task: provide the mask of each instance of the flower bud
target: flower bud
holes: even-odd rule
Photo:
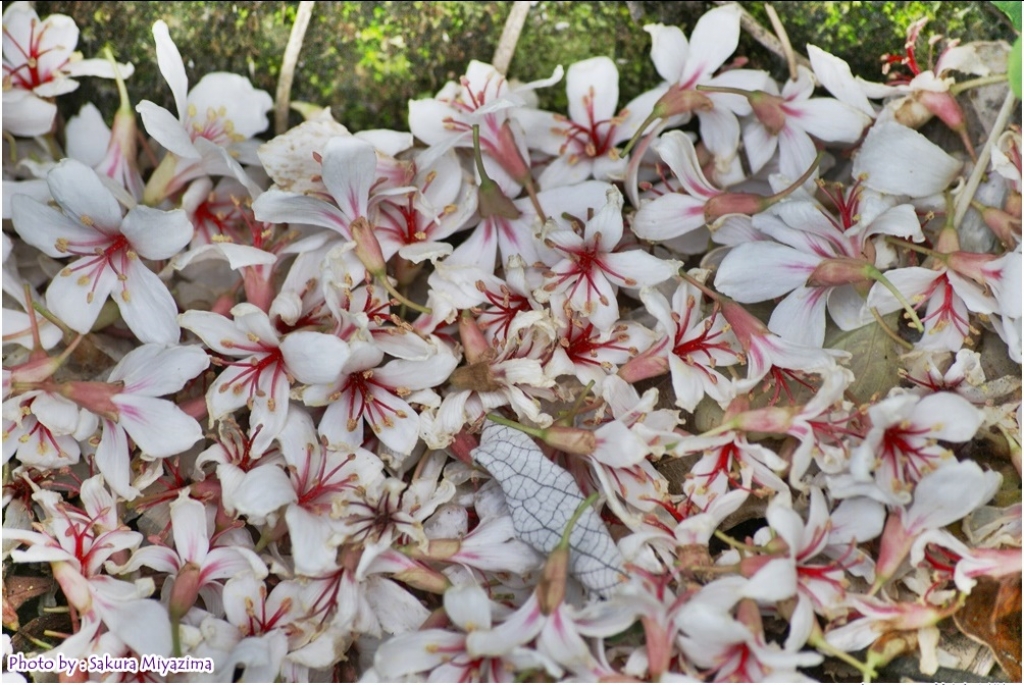
[[[713,197],[704,205],[704,214],[705,220],[709,227],[722,217],[733,214],[738,214],[750,216],[765,210],[772,204],[766,197],[751,193],[742,193],[726,192]]]
[[[415,588],[440,595],[444,594],[451,582],[442,574],[426,567],[417,565],[404,569],[393,574],[393,578],[398,581],[409,585]]]
[[[549,615],[564,601],[566,582],[570,559],[570,547],[559,547],[551,552],[543,568],[541,576],[536,589],[539,604],[542,612],[545,616]]]
[[[865,282],[870,280],[865,273],[865,267],[869,266],[864,259],[847,258],[843,257],[822,260],[808,278],[805,284],[806,287],[831,287]]]
[[[71,381],[60,385],[56,389],[59,394],[93,413],[116,422],[119,418],[119,408],[112,402],[112,397],[120,393],[123,388],[122,384],[93,381]]]
[[[677,86],[673,86],[654,104],[653,112],[657,117],[664,118],[677,115],[691,113],[695,111],[711,111],[714,107],[714,102],[706,95],[696,90],[687,89]]]
[[[198,598],[201,578],[201,567],[193,561],[189,561],[180,568],[172,586],[169,602],[168,612],[172,622],[177,622],[194,606]]]
[[[460,339],[467,362],[474,364],[481,362],[490,361],[493,357],[494,351],[486,340],[476,321],[468,310],[464,310],[460,316],[458,324]]]
[[[568,453],[582,455],[588,455],[593,454],[597,447],[597,439],[595,433],[584,429],[562,426],[552,426],[544,431],[542,438],[547,445]]]
[[[905,557],[909,554],[914,538],[903,526],[901,514],[897,511],[889,515],[882,533],[878,557],[875,570],[876,574],[875,586],[879,587],[894,575]]]
[[[354,252],[368,272],[374,276],[379,278],[386,276],[386,261],[383,256],[380,244],[374,233],[373,228],[365,217],[360,216],[350,225],[350,231],[355,244]]]
[[[985,223],[1005,248],[1010,249],[1020,241],[1022,230],[1022,222],[1019,216],[1015,218],[1010,213],[997,208],[980,205],[977,207]]]
[[[985,267],[991,262],[999,258],[999,255],[961,251],[951,252],[947,257],[947,267],[973,280],[982,285],[986,285],[991,274],[985,274]]]
[[[778,135],[785,126],[787,115],[783,108],[784,99],[761,91],[754,91],[747,97],[756,117],[772,135]]]

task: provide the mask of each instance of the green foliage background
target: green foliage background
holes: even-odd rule
[[[295,74],[292,99],[331,107],[336,119],[355,130],[371,128],[406,129],[407,100],[433,95],[447,80],[457,79],[471,59],[491,60],[512,2],[382,2],[317,2]],[[172,98],[157,69],[150,26],[158,19],[164,19],[184,58],[191,84],[212,70],[246,74],[256,86],[274,94],[285,47],[299,2],[96,2],[40,1],[35,3],[40,16],[57,13],[72,15],[81,29],[79,48],[89,58],[109,44],[120,61],[133,61],[137,71],[127,84],[134,103],[146,98],[170,107]],[[650,40],[642,25],[657,22],[680,24],[688,34],[697,18],[717,4],[712,2],[581,2],[541,1],[532,7],[508,74],[524,81],[549,76],[556,65],[605,54],[619,64],[621,104],[660,81],[649,59]],[[926,32],[965,40],[1015,39],[1011,22],[989,2],[779,2],[773,3],[799,52],[809,41],[848,60],[856,74],[878,81],[881,54],[902,51],[906,27],[921,16],[932,18]],[[69,113],[91,100],[110,118],[116,108],[116,90],[111,82],[84,78],[80,90],[62,100]],[[783,76],[785,64],[744,34],[738,54],[749,58],[750,65]],[[564,111],[564,86],[540,92],[542,107]],[[763,2],[740,3],[767,27]]]

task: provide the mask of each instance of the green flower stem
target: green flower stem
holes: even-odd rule
[[[1007,81],[1007,74],[996,74],[989,76],[981,77],[957,83],[951,86],[949,90],[950,94],[955,96],[969,89],[994,84],[1002,83]]]
[[[376,279],[387,291],[391,296],[404,306],[414,310],[428,315],[432,314],[432,309],[415,303],[410,300],[403,295],[396,289],[387,276],[382,274]]]
[[[911,322],[910,326],[921,332],[924,332],[924,327],[915,310],[911,304],[901,292],[886,278],[882,272],[872,265],[868,264],[864,269],[865,275],[886,287],[904,308]]]
[[[573,528],[584,512],[598,500],[599,496],[599,492],[594,492],[579,505],[570,519],[567,523],[562,535],[561,539],[556,549],[568,550],[570,545],[570,535]]]
[[[525,433],[533,437],[543,440],[547,432],[538,428],[533,428],[507,418],[497,413],[488,413],[487,418],[495,423],[506,426]]]

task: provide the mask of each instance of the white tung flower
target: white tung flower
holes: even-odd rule
[[[58,209],[21,195],[12,199],[12,216],[15,228],[24,240],[52,258],[77,257],[51,281],[46,294],[48,308],[72,329],[83,334],[90,332],[108,296],[112,295],[125,322],[139,340],[145,343],[177,343],[180,331],[176,322],[177,306],[166,285],[139,259],[164,260],[176,255],[192,239],[193,227],[182,210],[167,212],[140,205],[131,209],[123,217],[117,201],[92,169],[73,159],[65,159],[48,174],[47,182]]]

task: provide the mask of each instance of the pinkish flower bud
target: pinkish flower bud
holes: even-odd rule
[[[670,669],[672,650],[672,638],[667,627],[664,622],[653,619],[647,616],[642,616],[641,622],[645,632],[645,644],[648,660],[648,667],[652,681],[660,681],[660,676]]]
[[[378,278],[386,275],[386,261],[383,256],[380,244],[374,233],[373,228],[365,217],[360,216],[350,225],[350,231],[355,244],[355,253],[368,272]]]
[[[870,266],[864,259],[844,258],[824,259],[815,269],[808,278],[805,284],[806,287],[828,287],[862,283],[870,280],[865,273],[865,267]]]
[[[561,426],[552,426],[544,431],[542,438],[545,443],[555,448],[572,454],[585,455],[593,454],[597,447],[597,438],[593,432],[584,429]]]
[[[1022,232],[1022,222],[1020,217],[1015,217],[1003,210],[993,207],[978,205],[977,207],[985,223],[1006,249],[1010,249],[1020,240]]]
[[[707,224],[712,224],[721,217],[732,214],[753,215],[765,210],[772,204],[770,200],[763,196],[751,193],[742,193],[726,192],[715,196],[708,200],[704,207],[704,216]]]
[[[539,604],[542,612],[545,616],[549,615],[564,601],[566,582],[570,559],[570,547],[559,547],[551,552],[543,568],[541,576],[536,589]]]
[[[917,93],[918,100],[931,114],[937,117],[951,129],[957,132],[963,130],[966,126],[963,110],[953,95],[947,91],[936,91],[922,90]]]
[[[122,389],[122,384],[93,381],[72,381],[59,385],[55,389],[58,393],[82,407],[96,414],[117,422],[119,416],[119,408],[112,402],[112,397],[120,393]]]
[[[698,91],[677,86],[672,86],[655,104],[653,110],[654,115],[661,118],[665,118],[676,115],[691,113],[695,111],[711,111],[714,107],[714,102],[706,95]]]
[[[669,363],[666,355],[653,355],[646,352],[631,359],[618,370],[618,375],[629,383],[634,383],[638,381],[663,375],[669,372]]]
[[[409,585],[415,588],[442,596],[450,585],[450,581],[442,574],[424,566],[416,565],[394,573],[393,578],[398,581]]]
[[[1022,217],[1022,194],[1012,189],[1009,189],[1005,200],[1003,208],[1006,213],[1020,221]]]
[[[755,91],[748,95],[748,99],[754,114],[770,133],[777,135],[785,127],[787,115],[783,107],[785,101],[781,98],[761,91]]]
[[[986,285],[991,274],[985,274],[985,267],[991,262],[999,258],[999,255],[961,251],[956,251],[947,255],[947,266],[957,272],[972,279],[982,285]]]
[[[771,334],[766,325],[746,310],[742,305],[728,297],[717,295],[721,312],[728,323],[744,351],[749,351],[751,344],[751,339],[755,337],[764,337]]]
[[[201,578],[201,567],[194,562],[189,561],[180,568],[172,586],[169,602],[168,612],[172,622],[178,622],[195,604],[198,598]]]
[[[468,310],[464,310],[460,316],[458,325],[461,342],[466,360],[471,364],[490,361],[493,357],[494,353],[472,315]]]
[[[897,511],[889,514],[888,518],[881,537],[878,559],[876,563],[876,580],[875,585],[879,587],[895,574],[901,563],[910,551],[914,538],[905,528],[902,521],[901,513]]]

